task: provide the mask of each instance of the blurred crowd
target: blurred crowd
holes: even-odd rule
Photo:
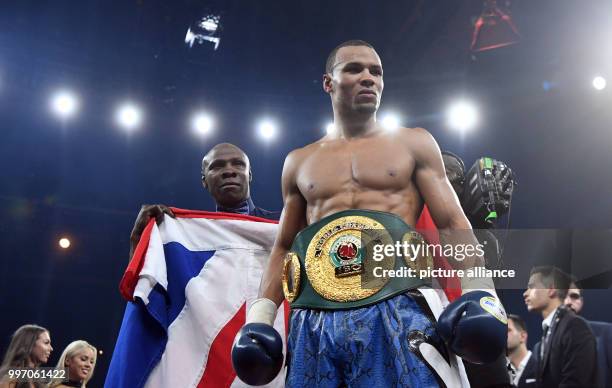
[[[46,365],[54,349],[52,345],[50,331],[43,327],[31,323],[20,327],[13,333],[10,343],[5,353],[0,370],[0,388],[56,388],[73,387],[86,388],[88,382],[92,377],[96,363],[97,350],[94,346],[83,340],[76,340],[66,346],[54,368],[60,372],[34,376],[33,372]],[[28,370],[32,370],[24,379],[22,373]],[[20,378],[15,378],[18,370]],[[56,379],[52,376],[61,377]]]
[[[580,314],[585,302],[582,290],[576,280],[558,268],[550,266],[532,268],[528,286],[523,295],[528,312],[540,315],[542,319],[542,337],[530,351],[527,347],[528,333],[524,318],[514,314],[508,314],[507,356],[509,363],[509,371],[513,385],[519,387],[612,387],[612,323],[585,320]]]

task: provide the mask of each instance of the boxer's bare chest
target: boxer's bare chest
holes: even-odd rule
[[[382,197],[397,193],[414,191],[413,176],[415,165],[414,159],[406,145],[389,139],[369,138],[371,139],[360,139],[332,141],[315,146],[303,160],[298,172],[297,184],[303,196],[310,205],[322,200],[332,200],[338,197],[348,200],[358,201],[360,193],[371,197],[378,194]]]

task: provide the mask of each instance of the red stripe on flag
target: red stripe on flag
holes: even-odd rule
[[[288,301],[285,298],[283,301],[284,314],[285,322],[285,336],[286,340],[288,340],[289,330],[289,324],[290,310]]]
[[[434,244],[438,244],[440,243],[438,230],[432,218],[427,205],[425,205],[419,218],[416,224],[416,229],[423,234],[428,243]],[[461,285],[459,277],[437,277],[438,282],[443,289],[450,303],[461,296]],[[435,255],[434,260],[434,267],[448,270],[453,269],[446,258]]]
[[[213,341],[210,348],[205,370],[197,386],[198,388],[211,387],[230,387],[236,376],[231,363],[231,350],[235,337],[246,321],[246,303],[244,303],[232,318],[222,329]]]
[[[198,218],[217,219],[240,220],[261,222],[268,223],[278,224],[278,221],[274,220],[271,220],[255,216],[240,214],[236,213],[216,212],[194,210],[190,210],[172,207],[169,207],[177,217],[182,218]]]
[[[133,294],[141,271],[144,264],[145,254],[148,249],[150,237],[155,219],[151,218],[143,231],[138,244],[135,249],[133,256],[121,280],[119,287],[121,295],[128,301],[133,301]]]

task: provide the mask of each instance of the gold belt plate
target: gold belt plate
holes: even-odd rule
[[[283,291],[286,298],[290,304],[296,299],[298,292],[300,288],[300,267],[301,267],[298,255],[290,251],[286,256],[284,262],[282,277],[282,281]]]
[[[382,289],[389,280],[388,277],[373,278],[371,267],[380,265],[384,269],[393,269],[395,265],[395,257],[385,257],[381,262],[375,262],[372,258],[372,244],[393,244],[392,237],[382,224],[371,218],[364,216],[347,216],[335,219],[324,226],[314,235],[307,248],[305,260],[305,268],[307,276],[314,290],[325,299],[340,302],[349,302],[363,299],[373,295]],[[362,260],[367,256],[369,260]]]

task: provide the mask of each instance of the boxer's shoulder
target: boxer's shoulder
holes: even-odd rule
[[[398,141],[402,141],[406,146],[411,155],[417,160],[422,162],[430,159],[432,156],[440,153],[439,147],[435,139],[431,133],[425,129],[420,127],[416,127],[414,128],[401,128],[398,131]]]
[[[415,142],[428,142],[434,139],[430,132],[423,128],[419,127],[415,127],[409,128],[402,127],[394,132],[396,138],[409,141],[412,145]]]
[[[298,173],[299,168],[310,153],[307,148],[307,146],[301,148],[295,149],[289,152],[285,159],[283,168],[282,177],[283,185],[287,184],[294,185],[296,181]]]
[[[435,141],[430,132],[423,128],[419,127],[400,127],[393,130],[382,130],[371,137],[364,139],[370,141],[378,146],[385,147],[393,145],[400,145],[410,148],[408,149],[427,147],[427,145]],[[321,141],[325,141],[324,137]]]
[[[327,143],[321,139],[321,140],[311,143],[300,148],[295,149],[289,152],[285,160],[285,164],[289,166],[297,166],[303,162],[310,157],[314,155],[322,149],[326,147]]]
[[[295,149],[289,152],[285,159],[285,165],[291,167],[296,165],[300,163],[305,158],[310,154],[312,153],[312,150],[308,150],[309,145],[307,146]]]

